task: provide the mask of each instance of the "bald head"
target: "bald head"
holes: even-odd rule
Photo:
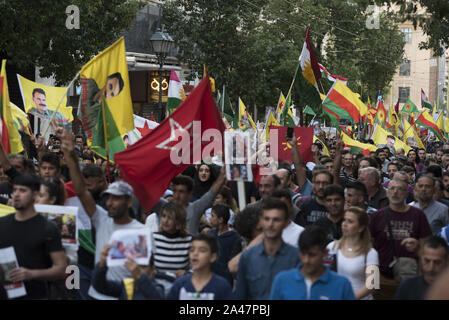
[[[284,168],[282,168],[278,170],[277,171],[275,174],[280,180],[281,189],[283,189],[288,188],[291,182],[291,172],[288,170]]]

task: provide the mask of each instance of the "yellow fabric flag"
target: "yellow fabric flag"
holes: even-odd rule
[[[387,136],[391,136],[391,134],[380,126],[381,125],[376,125],[373,134],[371,138],[374,142],[378,148],[387,146],[390,147],[390,146],[387,142]],[[395,142],[391,141],[391,146],[396,149],[400,148],[404,149],[405,153],[407,154],[409,150],[413,149],[412,148],[404,143],[404,142],[397,137],[395,137],[394,141]]]
[[[2,60],[2,65],[0,75],[2,79],[2,86],[0,90],[1,104],[1,109],[0,116],[1,120],[0,127],[3,130],[2,135],[2,143],[6,143],[7,145],[3,144],[3,148],[7,154],[15,154],[19,153],[23,151],[23,147],[20,134],[17,128],[14,126],[12,114],[10,106],[9,94],[7,81],[6,68],[6,60]]]
[[[314,135],[313,138],[313,142],[314,144],[316,140],[317,141],[320,142],[323,147],[323,155],[328,156],[330,156],[329,152],[325,144],[319,139]]]
[[[345,145],[350,147],[352,151],[352,153],[362,153],[365,155],[369,155],[370,150],[371,151],[376,151],[377,147],[371,144],[365,144],[351,138],[346,134],[342,131],[341,134],[342,140]]]
[[[280,124],[276,119],[272,112],[270,110],[268,118],[262,138],[264,141],[268,141],[270,137],[270,131],[269,127],[272,126],[280,126]]]
[[[215,79],[211,77],[209,77],[210,82],[211,90],[214,94],[215,91]],[[206,67],[204,63],[203,66],[203,79],[206,75]]]
[[[444,123],[444,131],[447,133],[449,133],[449,118],[445,118]]]
[[[323,102],[326,97],[326,95],[321,93],[320,92],[320,97]]]
[[[425,147],[415,129],[403,116],[403,126],[404,130],[403,141],[405,143],[409,146],[414,147],[424,148],[425,150]]]
[[[0,217],[2,217],[15,213],[16,211],[14,207],[9,206],[1,204],[0,205]]]
[[[11,102],[10,101],[10,105],[13,121],[17,129],[24,131],[25,133],[29,135],[31,134],[29,120],[27,114],[24,112],[17,106]]]
[[[245,106],[242,100],[239,97],[239,129],[244,130],[251,128],[256,129],[256,126],[251,116],[247,111]]]
[[[107,106],[113,118],[113,120],[118,130],[121,135],[125,134],[134,129],[133,111],[132,104],[126,55],[124,37],[122,37],[105,50],[96,56],[83,66],[80,72],[82,78],[92,79],[100,90],[100,93],[105,96]]]
[[[444,128],[444,119],[443,112],[441,112],[436,122],[436,124],[441,131],[445,131]]]
[[[134,282],[135,282],[133,278],[124,278],[123,281],[126,293],[127,293],[127,298],[128,300],[132,300],[133,299],[134,287]]]
[[[279,122],[282,115],[283,108],[285,107],[286,99],[282,92],[281,92],[277,106],[276,111],[276,118]]]
[[[71,106],[66,106],[67,102],[67,94],[66,96],[67,87],[56,87],[44,85],[27,79],[19,75],[17,75],[24,105],[25,112],[29,113],[41,119],[50,119],[53,112],[57,112],[54,118],[56,124],[64,126],[73,121],[74,119]],[[61,102],[59,109],[56,111],[59,102],[62,96],[64,96]]]

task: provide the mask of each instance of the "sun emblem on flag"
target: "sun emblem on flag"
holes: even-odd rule
[[[385,119],[385,112],[382,110],[378,112],[378,116],[379,120],[384,121]]]
[[[405,109],[410,110],[411,110],[411,105],[409,104],[408,103],[405,107]]]
[[[292,149],[292,146],[286,141],[284,142],[282,142],[283,150],[286,151],[289,149]],[[297,140],[297,146],[300,146],[301,144],[302,143],[298,141],[302,138],[300,137],[298,137]]]

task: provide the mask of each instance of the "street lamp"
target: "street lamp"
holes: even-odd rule
[[[159,108],[161,111],[161,121],[164,117],[164,112],[162,108],[162,70],[165,60],[167,56],[171,50],[173,43],[174,42],[170,35],[159,28],[158,28],[156,32],[151,36],[150,40],[154,53],[158,59],[159,67]]]

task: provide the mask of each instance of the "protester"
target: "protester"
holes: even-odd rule
[[[80,200],[85,211],[91,219],[92,224],[96,230],[96,240],[95,263],[98,263],[101,257],[101,251],[108,242],[113,232],[117,230],[143,228],[142,224],[129,216],[129,210],[132,205],[133,188],[125,182],[116,182],[112,184],[105,190],[107,211],[96,203],[94,198],[87,188],[81,173],[78,162],[78,156],[76,155],[72,135],[62,128],[57,128],[57,135],[61,140],[61,144],[64,154],[64,158],[69,168],[75,193]],[[122,281],[123,278],[130,277],[130,272],[124,266],[110,267],[107,272],[107,279],[113,281]],[[116,299],[116,298],[103,295],[99,293],[91,286],[89,289],[89,294],[92,298],[101,300],[108,299]]]
[[[218,249],[218,245],[217,240],[214,236],[205,234],[200,234],[192,237],[192,244],[189,253],[189,259],[193,270],[193,274],[188,274],[176,280],[172,287],[167,299],[172,300],[194,300],[198,299],[205,300],[233,300],[232,288],[226,280],[218,275],[214,274],[211,270],[211,264],[217,259]]]
[[[261,220],[264,236],[262,242],[244,251],[240,258],[238,270],[235,295],[237,299],[244,300],[253,300],[268,299],[270,292],[272,282],[275,276],[281,271],[295,267],[299,261],[298,254],[298,250],[294,247],[285,243],[282,239],[282,233],[287,223],[289,217],[287,206],[281,200],[275,199],[265,199],[262,208],[262,213]]]
[[[107,274],[108,268],[106,264],[108,253],[110,249],[110,245],[108,244],[102,249],[100,261],[93,272],[92,279],[93,287],[100,293],[117,298],[121,300],[156,300],[163,299],[164,295],[164,291],[154,280],[154,265],[151,257],[150,266],[139,266],[133,259],[129,258],[125,261],[125,266],[131,274],[131,278],[124,278],[122,282],[107,280]]]
[[[399,280],[394,278],[393,270],[390,267],[394,257],[398,258],[405,257],[415,259],[419,240],[431,235],[431,231],[425,215],[421,210],[412,206],[405,204],[405,200],[407,193],[407,185],[404,181],[393,179],[389,184],[387,193],[389,201],[389,206],[378,211],[372,214],[370,218],[370,232],[373,239],[374,247],[377,251],[379,255],[380,283],[380,289],[374,292],[374,296],[376,300],[388,299],[392,298],[399,284]]]
[[[308,226],[301,235],[298,243],[301,263],[293,269],[280,272],[275,278],[270,293],[270,299],[275,300],[354,300],[355,298],[353,290],[349,281],[346,277],[337,274],[324,265],[324,259],[328,254],[326,247],[328,242],[326,233],[320,226]]]
[[[379,261],[377,251],[372,247],[371,238],[369,231],[369,216],[364,210],[358,207],[349,207],[345,212],[344,219],[342,226],[342,239],[329,243],[327,247],[330,255],[336,256],[336,273],[346,276],[350,280],[356,299],[372,300],[373,298],[371,294],[372,290],[366,287],[366,276],[371,274],[370,267],[374,266],[378,267]]]
[[[343,187],[345,187],[347,183],[353,182],[357,180],[357,176],[356,167],[354,163],[353,158],[351,153],[347,151],[343,151],[342,154],[342,159],[343,165],[340,171],[340,181]]]
[[[415,193],[415,198],[417,201],[410,203],[410,205],[421,209],[424,213],[426,217],[432,232],[435,236],[444,226],[449,225],[449,216],[448,207],[441,203],[434,200],[433,198],[435,191],[435,178],[425,175],[418,176],[416,184],[414,189]]]
[[[449,248],[446,242],[440,238],[435,236],[431,236],[423,241],[421,248],[420,247],[419,260],[422,274],[418,276],[404,280],[400,285],[394,297],[397,300],[423,300],[429,287],[434,284],[439,275],[443,272],[448,264]]]
[[[214,166],[206,164],[207,163],[203,163],[198,166],[193,178],[194,180],[192,195],[190,202],[194,202],[196,200],[200,199],[204,194],[208,192],[213,184],[217,177],[216,170]]]
[[[378,210],[374,208],[367,205],[367,200],[368,196],[367,194],[367,190],[364,184],[359,181],[355,181],[355,182],[347,184],[345,191],[345,210],[351,207],[358,207],[367,212],[365,213],[371,214],[373,213]]]
[[[379,209],[386,207],[388,204],[388,198],[385,189],[381,185],[381,178],[380,174],[378,170],[372,167],[368,167],[361,170],[359,175],[358,180],[363,183],[366,187],[368,195],[368,205],[374,208]]]
[[[212,228],[209,232],[217,238],[219,247],[217,260],[212,265],[212,271],[217,274],[228,280],[231,286],[233,283],[233,278],[228,268],[228,263],[232,256],[232,251],[236,244],[240,239],[236,231],[230,229],[228,225],[228,221],[230,217],[230,209],[228,206],[221,204],[217,204],[212,207],[211,224]]]
[[[223,204],[229,206],[230,210],[230,217],[228,223],[230,226],[234,226],[235,216],[239,213],[239,209],[236,200],[233,198],[231,190],[226,186],[224,184],[220,189],[215,198],[213,205]],[[212,209],[213,208],[210,208],[205,211],[205,215],[201,218],[204,219],[203,223],[208,224],[210,224],[210,220]]]
[[[324,191],[324,197],[326,204],[326,208],[328,212],[327,216],[321,218],[317,220],[315,224],[320,226],[326,231],[328,238],[329,242],[340,239],[342,235],[342,231],[341,226],[343,221],[344,215],[344,206],[345,202],[344,189],[339,185],[331,185],[326,187]]]
[[[56,226],[41,215],[35,211],[34,204],[39,192],[40,184],[39,179],[28,174],[20,174],[13,181],[13,205],[16,211],[15,214],[11,214],[4,217],[0,218],[0,249],[13,247],[16,255],[19,267],[15,268],[9,272],[9,278],[11,282],[24,282],[26,292],[26,296],[18,299],[49,299],[49,294],[47,281],[62,279],[65,277],[65,272],[67,265],[67,257],[63,249],[61,241],[61,236]]]

